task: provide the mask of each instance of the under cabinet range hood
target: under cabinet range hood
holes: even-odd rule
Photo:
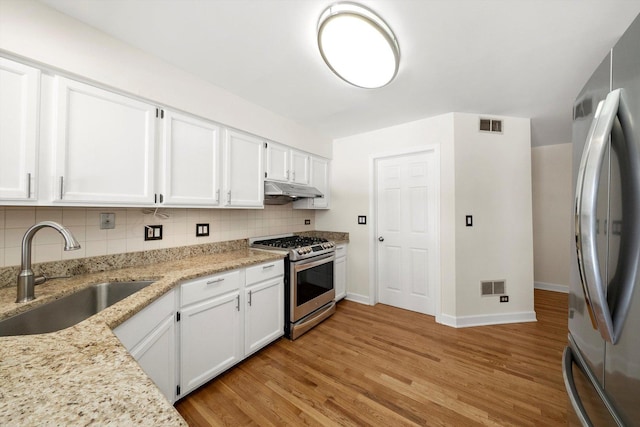
[[[314,187],[295,184],[272,181],[265,181],[264,197],[264,203],[268,205],[282,205],[299,199],[308,198],[325,197],[318,189]]]

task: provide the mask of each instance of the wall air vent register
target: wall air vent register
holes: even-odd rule
[[[479,125],[479,130],[482,132],[500,133],[499,134],[503,133],[503,125],[502,120],[491,119],[485,118],[480,118]]]

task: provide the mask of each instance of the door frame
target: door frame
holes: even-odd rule
[[[377,209],[377,178],[376,169],[378,161],[394,157],[414,154],[425,153],[433,155],[435,168],[433,185],[435,196],[433,201],[435,205],[433,218],[435,222],[434,251],[435,267],[434,299],[435,297],[434,314],[437,322],[440,323],[441,311],[441,281],[440,250],[441,246],[440,237],[440,206],[441,202],[440,183],[440,176],[441,162],[439,145],[429,144],[430,145],[419,146],[369,155],[369,213],[370,217],[369,240],[369,259],[373,261],[369,263],[369,304],[374,305],[378,303],[378,284],[377,233],[378,220]]]

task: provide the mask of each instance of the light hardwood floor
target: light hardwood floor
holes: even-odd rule
[[[456,329],[436,324],[434,318],[384,305],[367,306],[347,301],[340,302],[336,314],[296,341],[280,340],[194,392],[176,404],[178,410],[191,426],[235,426],[254,425],[265,426],[302,425],[393,426],[416,425],[439,426],[545,426],[566,425],[568,404],[561,373],[561,354],[567,338],[567,294],[535,290],[535,306],[538,322]]]

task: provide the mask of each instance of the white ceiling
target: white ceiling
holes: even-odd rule
[[[41,0],[42,2],[207,80],[214,84],[329,137],[338,138],[453,111],[532,118],[532,146],[571,142],[572,102],[594,69],[640,11],[640,0],[358,0],[382,16],[394,31],[399,41],[402,56],[398,78],[385,88],[368,90],[349,86],[329,71],[317,50],[315,29],[319,15],[334,0]]]

